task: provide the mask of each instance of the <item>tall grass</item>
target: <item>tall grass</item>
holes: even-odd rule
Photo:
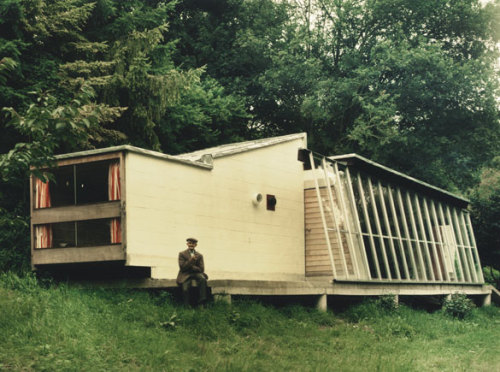
[[[165,293],[126,290],[80,289],[63,284],[41,283],[32,276],[20,277],[13,274],[1,274],[0,279],[0,370],[49,371],[335,371],[490,371],[500,368],[500,310],[495,307],[477,309],[465,320],[458,320],[440,312],[431,313],[402,306],[396,309],[386,308],[379,302],[369,301],[353,307],[342,313],[321,313],[311,308],[296,306],[276,308],[253,301],[238,301],[231,305],[216,303],[200,309],[185,309]]]

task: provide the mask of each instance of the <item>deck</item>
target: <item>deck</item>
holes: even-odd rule
[[[298,281],[269,281],[247,280],[209,280],[208,285],[215,300],[221,300],[230,303],[232,296],[314,296],[318,309],[326,311],[328,297],[335,296],[366,297],[388,295],[394,295],[397,302],[400,296],[445,297],[457,292],[475,297],[479,305],[490,305],[493,291],[493,301],[500,304],[500,294],[489,285],[484,284],[446,283],[397,282],[375,281],[345,281],[316,278],[312,280]],[[133,279],[116,281],[86,282],[86,285],[120,288],[155,289],[175,289],[177,285],[174,279],[147,279]]]

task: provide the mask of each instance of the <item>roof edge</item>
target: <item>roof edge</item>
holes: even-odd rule
[[[337,161],[345,160],[354,158],[365,163],[369,165],[380,169],[393,175],[401,178],[429,189],[455,199],[463,203],[470,204],[470,200],[425,182],[388,167],[359,155],[354,153],[340,155],[328,156],[328,158]]]
[[[88,150],[76,152],[57,155],[55,157],[56,160],[70,159],[74,158],[104,154],[116,152],[130,152],[156,158],[175,162],[198,167],[211,170],[213,167],[212,165],[206,162],[198,161],[194,161],[187,159],[178,158],[178,157],[151,150],[148,150],[129,145],[120,145],[116,146],[98,149]]]
[[[307,132],[302,132],[293,134],[254,140],[226,144],[210,148],[202,149],[195,151],[178,155],[175,157],[182,159],[201,159],[205,156],[209,155],[214,159],[237,154],[274,145],[291,141],[298,139],[305,139],[307,144]]]

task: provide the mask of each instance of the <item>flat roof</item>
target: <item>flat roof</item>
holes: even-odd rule
[[[299,139],[307,139],[307,133],[296,133],[287,135],[240,142],[221,145],[219,146],[203,149],[192,152],[177,155],[178,158],[185,159],[196,160],[200,159],[204,156],[210,156],[215,159],[216,158],[232,155],[244,152],[266,147]]]
[[[204,162],[181,158],[176,156],[166,154],[152,150],[148,150],[129,145],[121,145],[110,147],[69,153],[57,155],[55,157],[56,160],[70,159],[97,155],[104,154],[120,152],[131,152],[148,156],[156,158],[180,163],[187,165],[199,167],[212,170],[213,166]]]
[[[468,199],[462,197],[405,174],[368,159],[355,153],[340,155],[328,156],[329,159],[337,161],[374,175],[378,177],[394,181],[398,184],[402,184],[404,185],[431,195],[445,199],[464,208],[466,208],[470,202]]]
[[[124,145],[76,152],[57,155],[55,157],[56,160],[70,159],[116,152],[121,152],[126,151],[149,156],[157,158],[209,169],[213,168],[212,159],[227,156],[283,143],[298,139],[307,139],[307,133],[297,133],[293,134],[234,143],[227,144],[195,151],[178,155],[169,155],[156,151],[144,149],[129,145]]]

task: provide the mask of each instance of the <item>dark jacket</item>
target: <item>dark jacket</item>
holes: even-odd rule
[[[187,280],[192,274],[201,273],[208,280],[208,276],[204,273],[204,264],[203,255],[195,250],[195,255],[192,260],[188,248],[186,250],[179,252],[178,261],[180,269],[176,280],[178,284],[181,284]]]

